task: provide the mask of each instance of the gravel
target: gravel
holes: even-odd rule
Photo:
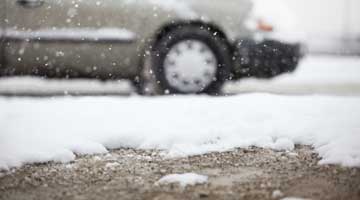
[[[68,199],[81,200],[102,199],[106,200],[131,199],[218,199],[280,199],[288,197],[294,197],[308,199],[339,199],[356,200],[360,199],[360,168],[348,168],[332,165],[318,165],[319,157],[309,146],[296,146],[295,150],[290,152],[257,148],[237,149],[226,152],[179,158],[166,158],[161,151],[126,149],[114,150],[105,155],[81,156],[73,162],[68,164],[48,163],[33,165],[27,165],[18,169],[13,169],[9,172],[0,172],[0,200],[27,200]],[[163,185],[154,184],[163,176],[177,173],[195,173],[208,176],[208,183],[182,188],[178,183]]]

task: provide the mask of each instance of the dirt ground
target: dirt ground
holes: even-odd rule
[[[73,162],[68,164],[49,163],[36,165],[27,165],[10,173],[1,172],[0,177],[0,200],[37,200],[60,199],[81,200],[102,199],[107,200],[132,199],[152,199],[156,200],[171,199],[258,199],[262,200],[271,199],[281,199],[287,197],[298,197],[310,199],[355,200],[360,200],[360,168],[346,168],[338,166],[322,166],[317,164],[319,157],[308,146],[297,146],[293,152],[282,152],[259,148],[237,149],[233,151],[181,158],[165,158],[161,152],[146,150],[122,149],[111,151],[108,155],[86,156],[81,156]],[[181,187],[177,184],[159,185],[154,184],[163,176],[174,173],[188,173],[189,171],[210,177],[208,183],[194,186]]]

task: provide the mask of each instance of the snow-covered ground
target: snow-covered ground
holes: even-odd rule
[[[287,96],[282,96],[267,94],[250,94],[228,97],[210,98],[206,96],[160,97],[155,98],[133,97],[72,97],[44,99],[18,98],[0,98],[0,105],[0,168],[6,169],[10,167],[20,166],[25,163],[44,162],[53,160],[59,162],[67,162],[73,160],[76,154],[83,154],[106,153],[107,149],[125,147],[145,149],[163,149],[168,156],[182,156],[229,150],[236,147],[243,147],[256,146],[291,151],[296,143],[301,144],[313,145],[322,158],[321,164],[334,163],[349,166],[360,166],[360,102],[360,97]]]
[[[34,98],[0,97],[0,169],[7,169],[29,163],[53,161],[60,162],[67,162],[75,159],[75,155],[105,153],[108,149],[126,147],[145,149],[162,149],[167,156],[182,156],[229,150],[238,147],[256,146],[291,151],[295,144],[312,145],[322,158],[319,164],[340,164],[344,166],[360,166],[360,97],[352,94],[359,94],[359,59],[353,58],[307,58],[293,76],[285,75],[271,81],[262,81],[246,80],[232,86],[237,91],[259,91],[280,93],[305,94],[300,96],[259,93],[212,98],[207,96],[147,97],[132,96],[126,97],[70,97]],[[44,85],[37,81],[38,87],[53,89],[57,84],[44,81]],[[10,79],[0,81],[0,90],[7,90]],[[22,84],[20,90],[30,86]],[[24,79],[25,84],[34,80]],[[265,89],[271,85],[273,89]],[[339,96],[345,93],[349,96]],[[15,82],[22,82],[18,78]],[[342,85],[339,90],[338,85]]]

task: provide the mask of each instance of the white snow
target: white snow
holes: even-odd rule
[[[5,31],[5,36],[9,38],[20,39],[27,39],[34,40],[41,39],[50,40],[54,39],[61,40],[83,40],[88,41],[86,40],[96,41],[100,40],[113,41],[131,41],[136,38],[136,34],[126,29],[116,28],[102,28],[98,29],[90,28],[71,28],[69,29],[41,29],[33,31],[22,31],[9,29]]]
[[[284,196],[283,192],[282,192],[279,190],[274,190],[272,194],[272,198],[275,199],[276,199],[280,198]]]
[[[167,156],[185,156],[210,152],[230,150],[236,147],[248,147],[254,145],[259,147],[290,150],[297,144],[313,145],[322,158],[319,164],[340,164],[346,166],[360,166],[360,122],[360,97],[292,96],[281,96],[266,94],[250,94],[229,97],[210,98],[206,96],[188,96],[147,98],[143,97],[70,97],[45,99],[23,98],[0,98],[0,168],[5,169],[21,166],[26,163],[45,162],[53,160],[57,162],[67,162],[73,160],[76,154],[84,154],[107,153],[106,148],[114,148],[127,147],[143,149],[157,149],[164,150]]]
[[[192,186],[198,184],[203,184],[207,183],[208,179],[208,177],[206,176],[200,175],[193,173],[187,173],[183,174],[173,174],[167,175],[163,177],[158,181],[154,184],[164,184],[179,183],[181,187],[185,187],[189,185]]]

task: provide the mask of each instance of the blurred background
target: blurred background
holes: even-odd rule
[[[306,45],[311,54],[330,54],[353,55],[360,55],[360,0],[270,0],[253,0],[255,3],[254,16],[263,20],[273,25],[276,37],[291,40],[302,40]]]
[[[254,4],[250,20],[254,22],[260,20],[271,26],[272,31],[260,33],[263,36],[286,42],[303,43],[307,53],[294,73],[287,74],[268,80],[246,78],[236,82],[229,82],[224,88],[224,93],[235,94],[247,92],[259,92],[289,94],[315,94],[338,95],[360,95],[360,0],[252,0]],[[45,80],[31,77],[19,78],[0,78],[0,95],[13,95],[79,95],[126,95],[135,93],[134,89],[128,81],[115,81],[100,82],[96,80],[77,80],[73,81],[63,80]]]

